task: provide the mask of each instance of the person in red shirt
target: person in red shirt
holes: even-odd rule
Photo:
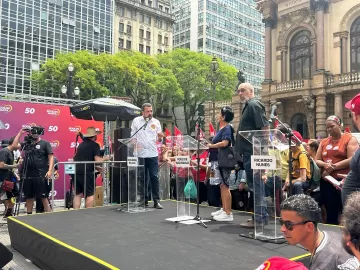
[[[207,161],[208,151],[206,151],[200,154],[200,162],[199,181],[199,203],[206,202],[207,200],[207,191],[206,180],[207,174],[206,176],[207,166]],[[196,152],[192,155],[191,164],[191,169],[194,181],[198,181],[197,160],[197,154]]]

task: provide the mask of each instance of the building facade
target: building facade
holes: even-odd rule
[[[173,14],[175,15],[174,34],[174,48],[187,48],[193,51],[202,52],[211,56],[215,56],[232,65],[238,69],[244,72],[246,80],[252,83],[259,94],[261,88],[261,84],[264,78],[264,26],[262,22],[262,15],[257,11],[254,1],[248,0],[172,0]]]
[[[273,105],[277,105],[277,113],[280,120],[290,124],[292,128],[299,131],[306,138],[326,137],[325,119],[329,116],[334,114],[344,119],[344,127],[351,127],[351,122],[344,104],[360,91],[360,0],[262,0],[258,2],[258,10],[263,14],[265,25],[265,80],[262,85],[262,100],[266,106],[269,113]]]
[[[112,47],[113,5],[112,0],[0,0],[1,13],[0,34],[1,45],[0,50],[0,92],[11,94],[15,93],[25,95],[31,94],[31,85],[30,78],[32,71],[39,70],[41,64],[49,58],[53,58],[57,52],[70,52],[81,49],[96,52],[107,52],[112,53]]]
[[[172,25],[174,21],[171,12],[170,0],[157,1],[149,0],[115,0],[115,7],[114,36],[114,40],[115,52],[121,50],[130,50],[137,51],[151,55],[162,53],[166,53],[172,49]]]

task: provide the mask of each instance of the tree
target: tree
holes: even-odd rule
[[[103,53],[98,55],[85,51],[77,51],[74,53],[58,53],[55,58],[47,60],[41,67],[40,71],[34,72],[31,79],[35,87],[35,92],[39,95],[44,95],[48,96],[59,97],[61,87],[67,83],[67,71],[69,63],[74,64],[73,85],[80,87],[80,95],[83,100],[111,95],[125,96],[125,89],[134,87],[139,77],[140,71],[136,66],[132,66],[128,63],[120,58],[112,55]]]
[[[172,98],[173,107],[178,106],[182,106],[184,110],[184,115],[187,132],[189,135],[194,129],[194,124],[199,106],[200,105],[204,104],[204,102],[212,99],[213,95],[211,92],[211,82],[209,78],[211,74],[210,65],[212,60],[211,56],[195,52],[185,49],[177,49],[167,54],[163,54],[156,56],[161,67],[171,69],[177,80],[183,93],[182,97],[177,96]],[[237,70],[233,67],[225,63],[218,59],[219,67],[216,73],[217,74],[215,98],[216,101],[231,99],[235,87],[237,82]],[[177,125],[176,117],[174,113],[175,123]]]

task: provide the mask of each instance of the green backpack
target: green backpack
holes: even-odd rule
[[[311,185],[311,189],[315,189],[315,188],[319,187],[320,183],[321,175],[321,170],[316,163],[308,154],[306,151],[303,151],[297,156],[298,157],[292,160],[299,160],[299,156],[302,154],[305,154],[310,161],[310,167],[311,175],[310,179],[307,180],[310,181]]]

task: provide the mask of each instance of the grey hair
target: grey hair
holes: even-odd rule
[[[244,88],[248,90],[253,93],[254,93],[254,86],[252,84],[248,83],[243,83],[239,85],[238,90],[242,88]]]
[[[148,103],[144,103],[142,106],[142,111],[144,111],[146,107],[152,107],[152,104]]]
[[[297,194],[299,195],[295,195],[291,196],[281,203],[281,210],[290,211],[294,211],[298,214],[297,215],[307,220],[313,221],[316,224],[320,222],[321,222],[321,210],[319,207],[317,202],[311,197],[307,195],[303,194]]]
[[[359,242],[360,236],[360,192],[355,192],[353,193],[347,197],[346,203],[343,210],[342,221],[342,225],[343,225],[346,232],[350,235],[351,239],[357,250],[360,250],[360,240]]]

